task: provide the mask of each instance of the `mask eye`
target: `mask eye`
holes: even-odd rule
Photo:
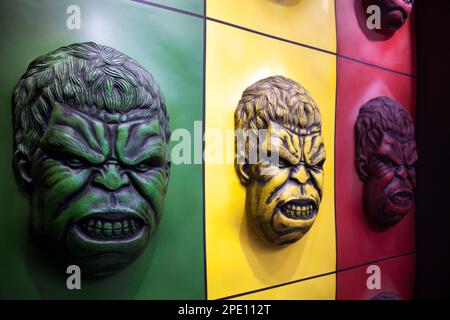
[[[291,166],[290,162],[285,159],[281,158],[279,159],[278,168],[282,169],[287,168]]]
[[[312,165],[312,169],[316,171],[320,171],[323,170],[323,167],[325,160],[323,160],[321,161],[313,166]]]
[[[390,158],[390,157],[385,156],[381,156],[379,160],[380,161],[382,165],[387,166],[391,168],[393,168],[397,167],[397,164],[394,163]]]
[[[145,172],[151,169],[152,166],[149,164],[145,162],[142,162],[134,166],[135,169],[140,172]]]
[[[413,166],[408,166],[408,165],[405,167],[409,174],[411,175],[415,174],[415,167]]]
[[[135,169],[140,172],[146,172],[153,168],[157,167],[161,167],[163,165],[163,161],[161,159],[157,158],[152,158],[147,160],[146,160],[139,163],[134,166],[134,170]]]
[[[86,165],[85,164],[81,159],[76,158],[72,158],[64,161],[64,164],[72,168],[80,168]]]

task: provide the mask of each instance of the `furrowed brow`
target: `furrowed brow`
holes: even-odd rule
[[[271,133],[270,140],[271,141],[269,150],[273,153],[278,152],[279,157],[285,160],[294,165],[295,165],[299,162],[300,158],[299,146],[296,146],[295,142],[299,143],[299,140],[294,141],[292,134],[283,129],[276,134]]]
[[[411,148],[408,153],[409,153],[407,158],[405,162],[409,165],[411,166],[415,164],[418,160],[418,155],[415,147],[411,151]]]
[[[84,140],[84,144],[89,146],[90,149],[95,151],[100,154],[108,154],[109,146],[107,142],[104,124],[98,120],[90,117],[68,106],[62,106],[58,104],[54,106],[50,123],[51,126],[58,126],[70,128],[76,130],[77,140]]]
[[[50,130],[46,131],[41,142],[42,144],[43,150],[50,154],[54,157],[59,157],[63,158],[69,156],[74,156],[88,161],[95,164],[104,162],[104,156],[91,149],[91,148],[83,143],[83,142],[76,139],[72,136],[61,130],[61,126],[55,126]]]
[[[390,145],[389,147],[389,151],[387,150],[380,150],[378,157],[381,161],[388,162],[392,162],[396,164],[396,165],[400,165],[402,163],[401,158],[398,157],[398,153],[395,147],[396,146]]]
[[[290,163],[294,165],[297,164],[299,160],[297,156],[291,153],[292,152],[282,145],[281,145],[278,151],[279,153],[280,158],[281,158],[290,162]]]
[[[160,134],[159,122],[156,120],[152,120],[149,122],[140,121],[120,126],[117,129],[117,153],[121,161],[127,165],[134,165],[151,158],[155,158],[162,161],[165,157],[166,147],[164,142]]]
[[[130,158],[131,157],[126,157],[125,159],[121,159],[125,164],[130,166],[135,165],[141,162],[152,159],[162,163],[164,161],[165,155],[165,148],[162,144],[160,145],[154,145],[147,148]]]
[[[309,164],[313,165],[317,165],[318,164],[326,159],[326,155],[325,148],[323,143],[321,143],[316,150],[316,152],[310,155],[308,160]]]
[[[311,140],[308,151],[305,150],[305,157],[308,163],[312,165],[315,165],[325,160],[326,158],[325,145],[324,147],[323,137],[320,135],[314,135],[311,139]]]
[[[273,155],[278,153],[278,157],[294,165],[298,163],[299,159],[296,155],[291,152],[288,147],[286,147],[283,139],[279,137],[271,137],[271,142],[268,146],[268,150],[266,150],[272,154]]]

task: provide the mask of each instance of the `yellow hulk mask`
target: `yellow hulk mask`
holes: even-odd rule
[[[235,112],[236,146],[236,170],[241,182],[246,188],[246,209],[248,220],[254,231],[267,242],[277,245],[292,243],[300,239],[312,226],[318,213],[323,193],[324,176],[323,165],[326,157],[321,128],[321,117],[319,109],[310,95],[301,85],[290,79],[280,76],[274,76],[259,81],[245,90]]]

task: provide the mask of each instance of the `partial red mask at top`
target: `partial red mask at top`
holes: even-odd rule
[[[381,13],[381,28],[379,31],[383,33],[390,34],[394,33],[404,25],[410,14],[412,9],[413,4],[413,0],[362,0],[363,6],[366,12],[368,7],[374,5],[379,6]]]

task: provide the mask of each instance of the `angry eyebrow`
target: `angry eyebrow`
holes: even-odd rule
[[[117,154],[121,161],[128,165],[134,165],[147,160],[152,159],[157,163],[161,163],[165,160],[166,146],[161,135],[159,121],[155,119],[148,121],[140,121],[119,125],[117,128]]]
[[[275,129],[269,127],[269,137],[270,141],[267,148],[272,154],[275,153],[282,159],[288,162],[293,165],[297,165],[301,157],[299,137],[286,129],[282,128],[275,127]]]
[[[293,165],[295,165],[299,162],[299,158],[297,154],[295,153],[293,153],[287,148],[283,145],[282,145],[277,149],[280,158],[287,161]]]
[[[59,104],[55,104],[50,119],[49,126],[64,128],[64,127],[75,135],[77,140],[84,140],[83,143],[100,154],[106,154],[109,150],[109,145],[108,140],[106,137],[107,133],[105,131],[106,129],[103,122],[97,119],[91,117],[76,110],[69,106],[63,106]]]
[[[379,160],[383,162],[388,163],[392,162],[396,165],[400,165],[402,162],[401,154],[399,154],[400,150],[398,150],[398,146],[394,144],[391,143],[387,145],[389,146],[384,146],[379,148],[377,156]]]
[[[311,165],[316,165],[326,160],[326,156],[325,147],[323,140],[323,136],[319,134],[314,135],[309,137],[304,137],[305,141],[304,145],[306,162]]]
[[[320,163],[325,161],[326,159],[326,154],[324,144],[322,143],[318,149],[316,153],[309,157],[308,162],[311,165],[317,165]]]
[[[53,108],[48,126],[41,140],[42,148],[53,157],[57,158],[72,157],[76,157],[87,161],[94,164],[101,163],[105,158],[109,150],[109,144],[106,135],[104,124],[100,121],[83,114],[73,108],[56,103]]]
[[[413,142],[411,142],[403,144],[403,157],[405,164],[409,165],[410,166],[414,166],[418,160],[418,155],[415,142],[414,140]]]
[[[165,159],[165,147],[161,145],[157,145],[155,146],[151,146],[143,150],[137,154],[132,156],[133,157],[126,157],[121,159],[124,163],[130,166],[132,166],[141,163],[141,162],[150,161],[156,165],[162,165]]]
[[[87,145],[81,140],[75,138],[73,134],[70,134],[71,129],[64,126],[53,126],[47,129],[41,141],[41,145],[44,151],[48,153],[53,157],[58,158],[76,157],[87,161],[91,163],[96,164],[103,162],[105,158],[103,155],[98,153]]]
[[[416,150],[414,148],[414,151],[411,151],[412,155],[408,155],[406,162],[409,166],[412,166],[416,164],[418,160],[418,155]]]

